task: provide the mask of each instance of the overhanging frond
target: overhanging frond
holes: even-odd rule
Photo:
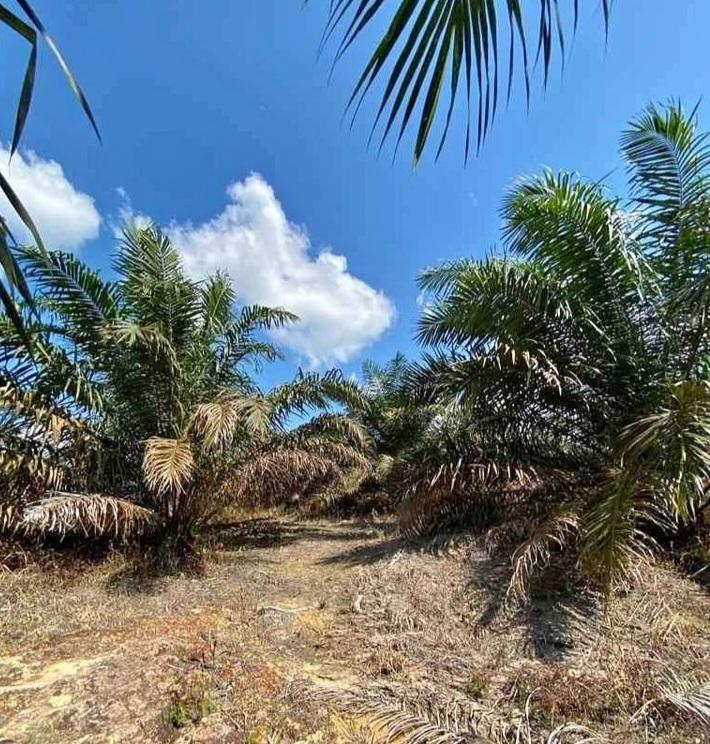
[[[18,528],[43,534],[56,534],[62,537],[68,534],[80,534],[86,536],[112,536],[126,538],[151,530],[157,525],[158,519],[156,513],[127,500],[101,494],[86,495],[69,493],[55,492],[50,497],[29,506],[25,509]]]

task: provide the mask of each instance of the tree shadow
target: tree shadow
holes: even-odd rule
[[[381,561],[394,560],[399,555],[418,553],[443,557],[450,555],[459,548],[462,540],[469,541],[469,536],[458,532],[444,533],[435,537],[412,538],[397,534],[397,528],[393,525],[389,536],[376,543],[361,545],[322,559],[320,563],[324,565],[335,565],[358,566],[372,565]]]
[[[307,540],[338,541],[359,541],[377,538],[394,530],[394,525],[384,522],[356,521],[325,523],[318,523],[262,518],[255,518],[239,521],[209,525],[202,532],[203,537],[211,548],[227,551],[239,551],[288,545]]]
[[[415,545],[400,536],[371,544],[360,545],[324,558],[318,562],[322,565],[342,565],[350,567],[372,565],[382,561],[391,560],[398,554],[404,552],[416,552]]]
[[[108,594],[121,596],[141,594],[151,596],[158,595],[166,591],[170,579],[185,573],[175,569],[161,568],[150,564],[140,559],[136,559],[110,576],[105,582],[104,589]]]
[[[529,589],[529,600],[524,604],[507,595],[513,571],[509,551],[499,549],[490,554],[477,553],[469,565],[470,575],[469,587],[479,600],[482,594],[484,601],[475,623],[476,633],[481,635],[506,632],[519,625],[524,631],[524,653],[536,659],[559,662],[571,657],[590,638],[592,628],[600,614],[598,598],[582,589],[573,563],[558,555],[559,562],[553,562],[532,579]]]

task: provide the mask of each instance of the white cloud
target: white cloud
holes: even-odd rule
[[[116,192],[121,202],[121,206],[118,210],[117,217],[109,219],[109,225],[115,238],[121,238],[125,227],[131,225],[139,229],[145,228],[152,224],[152,219],[148,216],[134,210],[130,197],[125,189],[120,186],[116,188]]]
[[[66,177],[60,164],[53,160],[45,160],[29,150],[24,153],[16,152],[10,162],[8,149],[0,146],[0,170],[7,179],[37,226],[44,243],[48,249],[76,250],[84,243],[98,236],[101,218],[90,196],[77,190]],[[19,243],[31,241],[29,232],[3,195],[0,195],[0,214],[6,218],[9,226]]]
[[[284,307],[300,316],[300,323],[274,332],[277,341],[316,364],[333,361],[346,362],[381,335],[394,322],[395,308],[386,296],[348,272],[346,258],[327,248],[314,256],[307,232],[290,222],[270,185],[259,174],[252,174],[243,181],[232,184],[227,191],[229,202],[216,218],[199,225],[173,223],[167,231],[183,255],[187,272],[194,277],[203,277],[220,269],[227,270],[234,281],[240,299],[245,302]]]

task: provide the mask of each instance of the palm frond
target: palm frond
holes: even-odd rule
[[[86,536],[113,536],[124,539],[153,529],[159,523],[156,513],[127,500],[101,494],[86,495],[70,493],[55,492],[47,498],[30,505],[24,511],[18,526],[22,529],[43,534],[55,534],[63,537],[69,534],[80,534]]]
[[[643,290],[648,292],[652,274],[640,245],[628,231],[628,216],[619,209],[617,201],[606,196],[600,184],[585,182],[571,173],[554,174],[548,171],[541,176],[521,180],[506,196],[502,210],[504,225],[503,237],[508,247],[518,255],[532,259],[540,264],[550,276],[567,285],[569,294],[599,303],[607,302],[610,308],[621,312],[623,300],[628,297],[636,299]]]
[[[704,722],[710,724],[710,678],[706,676],[681,676],[669,669],[659,684],[662,699],[669,703],[681,712],[700,718]]]
[[[29,278],[35,282],[44,295],[46,308],[58,314],[69,323],[75,331],[83,333],[97,333],[103,325],[118,318],[120,311],[120,299],[118,287],[115,283],[104,281],[97,272],[78,259],[73,254],[54,251],[47,254],[34,247],[26,247],[19,250],[20,258]]]
[[[513,714],[507,719],[491,705],[460,698],[453,701],[445,708],[440,708],[434,704],[428,705],[403,703],[389,696],[386,690],[365,691],[324,688],[309,688],[309,695],[335,710],[344,711],[356,717],[368,732],[373,742],[401,742],[405,744],[418,744],[425,741],[434,744],[461,744],[477,738],[495,742],[508,741],[514,734],[522,719],[521,714]]]
[[[26,21],[0,4],[0,23],[30,45],[30,51],[24,74],[16,111],[15,122],[10,151],[11,156],[15,153],[20,143],[30,108],[33,95],[38,55],[38,35],[43,38],[67,80],[67,81],[100,141],[99,131],[88,101],[54,40],[49,34],[28,0],[17,0]],[[13,254],[13,248],[18,248],[6,225],[4,218],[0,217],[0,266],[4,271],[4,276],[0,281],[0,300],[7,315],[11,318],[17,332],[26,339],[23,321],[17,310],[11,290],[16,288],[31,310],[35,310],[35,305],[24,276]],[[29,231],[41,252],[46,253],[41,236],[32,218],[6,178],[0,173],[0,188],[14,210]]]
[[[698,133],[696,111],[686,115],[679,103],[660,107],[651,105],[631,122],[621,139],[622,150],[629,166],[633,205],[646,216],[641,236],[671,281],[677,283],[680,275],[687,276],[700,268],[707,254],[708,244],[707,231],[704,227],[708,200],[708,179],[710,171],[710,146],[707,133]]]
[[[523,74],[526,96],[530,100],[532,55],[527,37],[530,22],[526,6],[518,0],[506,0],[472,3],[467,0],[400,0],[396,3],[385,3],[381,0],[336,0],[331,3],[323,43],[341,26],[344,30],[334,58],[336,63],[361,35],[366,34],[372,24],[381,22],[386,9],[391,9],[386,30],[357,81],[349,103],[356,113],[377,79],[386,79],[370,139],[374,136],[379,123],[383,122],[380,148],[391,134],[398,146],[407,130],[415,121],[415,111],[419,109],[414,146],[414,163],[419,160],[431,135],[447,82],[449,87],[448,98],[437,155],[441,152],[449,130],[459,94],[466,109],[465,154],[467,158],[473,138],[480,149],[498,108],[501,85],[507,79],[507,94],[510,98],[517,58]],[[558,0],[538,0],[538,28],[537,51],[546,85],[556,45],[564,61],[566,29],[577,27],[578,1],[568,2],[570,16],[564,21]],[[507,71],[500,61],[503,34],[508,36]],[[601,0],[605,27],[608,22],[611,0]],[[477,113],[471,123],[471,102],[476,97]]]
[[[151,437],[145,444],[143,463],[143,472],[147,487],[159,494],[178,494],[184,491],[187,484],[192,477],[194,468],[194,460],[193,451],[189,441],[182,439],[172,439],[156,437]]]
[[[206,448],[210,449],[227,446],[233,439],[237,426],[243,421],[250,432],[261,430],[256,421],[257,405],[249,409],[245,417],[244,401],[230,394],[223,394],[218,396],[212,401],[196,405],[192,413],[190,427],[203,441]]]
[[[332,439],[346,444],[362,452],[368,452],[372,450],[372,441],[365,426],[351,416],[327,413],[314,417],[309,421],[293,429],[288,435],[288,439],[300,442],[313,438]]]
[[[518,547],[513,555],[513,571],[506,595],[515,597],[519,602],[528,600],[527,589],[530,577],[534,571],[542,569],[550,562],[553,550],[562,550],[576,537],[579,527],[579,509],[568,508],[563,511],[553,515],[535,528],[526,540]]]
[[[274,430],[274,404],[270,398],[262,395],[255,395],[239,397],[233,400],[232,404],[243,426],[250,435],[257,437],[265,437]]]
[[[665,405],[655,412],[637,419],[622,430],[619,443],[624,458],[644,468],[656,478],[658,493],[666,499],[669,511],[681,522],[686,522],[694,518],[697,506],[703,499],[707,485],[710,481],[710,383],[703,381],[685,380],[671,385]]]
[[[662,528],[666,528],[665,515],[661,510],[644,496],[639,470],[628,468],[613,475],[598,501],[585,514],[581,523],[581,537],[579,563],[582,570],[598,582],[608,597],[615,585],[622,585],[652,559],[656,545],[654,538],[643,526],[656,524]]]

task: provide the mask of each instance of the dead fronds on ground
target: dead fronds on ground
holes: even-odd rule
[[[360,743],[496,742],[578,744],[583,741],[689,743],[707,741],[710,666],[709,597],[706,590],[668,565],[651,566],[632,589],[605,606],[596,594],[580,592],[573,573],[552,563],[526,587],[527,604],[506,593],[516,567],[506,552],[465,539],[410,542],[397,535],[387,521],[307,522],[274,514],[213,526],[203,539],[209,561],[201,577],[176,573],[160,576],[141,573],[130,558],[114,552],[103,561],[55,570],[34,562],[29,554],[0,575],[0,735],[19,742],[128,741],[139,742]]]

